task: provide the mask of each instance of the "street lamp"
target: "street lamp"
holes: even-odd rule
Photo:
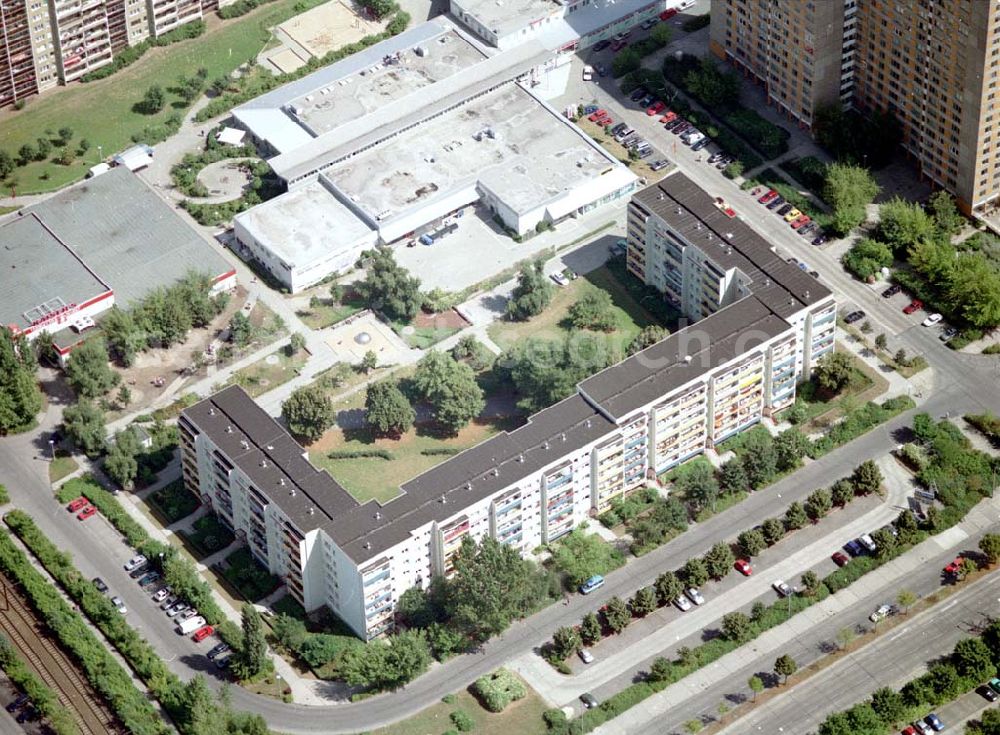
[[[99,143],[99,145],[97,145],[98,155],[98,163],[99,163],[104,160],[103,159],[102,147]]]
[[[48,442],[50,449],[50,456],[53,461],[55,458],[54,449],[54,445],[55,443],[53,439],[49,439]]]

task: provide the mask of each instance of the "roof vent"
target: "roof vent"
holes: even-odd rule
[[[274,450],[274,446],[269,444],[265,447],[268,451],[272,451]]]
[[[547,441],[543,443],[542,447],[544,450],[548,450],[549,448],[549,444]]]
[[[297,493],[295,488],[293,487],[292,487],[289,492],[290,497],[296,497]]]
[[[366,550],[370,550],[371,548],[371,543],[367,541],[363,544],[363,545]]]
[[[471,491],[473,486],[471,482],[467,482],[464,487],[465,487],[465,490],[470,491]]]
[[[491,473],[493,477],[497,477],[499,476],[499,472],[498,468],[493,468],[492,473]]]
[[[446,504],[447,503],[447,499],[445,495],[443,493],[440,497],[440,501],[442,504]]]
[[[281,486],[285,486],[286,482],[284,477],[280,477],[278,480],[278,485]]]
[[[565,433],[562,433],[561,435],[561,439],[564,443],[567,439],[567,437]]]
[[[700,221],[696,223],[696,229],[700,231],[702,229],[702,225]]]
[[[245,440],[241,440],[240,443],[243,449],[245,450],[249,450],[249,443]]]
[[[312,517],[315,513],[315,511],[314,507],[310,506],[308,510],[308,514]]]
[[[233,428],[231,425],[227,425],[226,429],[226,433],[233,433]]]
[[[592,424],[591,419],[588,418],[585,423],[586,427],[587,428],[591,428]]]
[[[259,464],[259,465],[261,468],[265,468],[268,466],[266,460],[262,459]]]
[[[771,279],[765,279],[764,284],[765,287],[769,287],[771,283],[770,280]]]
[[[682,209],[679,207],[676,208],[676,213],[679,215],[683,214],[682,213]]]
[[[215,411],[214,406],[210,406],[208,411],[209,415],[214,416],[216,412]]]
[[[519,454],[516,461],[523,463],[525,460],[523,453],[521,454]]]
[[[734,235],[733,234],[732,232],[728,232],[724,234],[727,239],[732,239]]]
[[[692,360],[693,359],[691,355],[685,355],[684,358],[684,362],[689,364]]]
[[[810,292],[807,288],[804,293],[804,297],[805,299],[809,299],[810,297]]]

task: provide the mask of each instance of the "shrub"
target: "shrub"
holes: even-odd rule
[[[524,698],[527,693],[526,688],[519,678],[506,669],[500,669],[495,672],[477,679],[473,686],[473,690],[486,709],[491,712],[501,712],[512,702]]]
[[[56,735],[77,735],[80,731],[72,713],[59,702],[58,695],[38,678],[34,672],[20,657],[17,651],[6,637],[0,635],[0,666],[14,685],[30,697],[31,702],[48,721]]]

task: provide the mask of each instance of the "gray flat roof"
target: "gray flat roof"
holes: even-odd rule
[[[118,166],[103,174],[66,189],[24,211],[34,215],[114,290],[116,303],[123,308],[131,305],[158,287],[171,285],[193,270],[214,277],[234,271],[231,265],[149,187],[125,167]]]
[[[554,0],[462,0],[452,3],[453,11],[458,9],[473,17],[481,24],[500,37],[507,35],[534,22],[539,22],[549,18],[562,18],[563,11],[562,4]]]
[[[695,380],[753,348],[791,329],[787,322],[774,314],[755,297],[751,296],[716,312],[690,326],[671,335],[637,354],[582,381],[579,390],[617,421],[644,406]]]
[[[237,215],[234,219],[249,230],[256,239],[287,263],[302,267],[320,258],[353,251],[358,241],[373,234],[373,230],[344,205],[327,188],[319,178],[305,186],[288,192]]]
[[[675,172],[633,195],[633,203],[662,218],[667,224],[705,252],[712,260],[725,269],[740,268],[751,280],[751,290],[758,299],[779,316],[787,317],[832,295],[829,289],[812,276],[786,261],[771,249],[770,243],[737,217],[731,218],[724,214],[711,196],[682,173]]]
[[[31,322],[63,306],[82,303],[109,290],[108,286],[69,248],[32,213],[21,209],[22,215],[0,226],[0,324],[15,326],[20,330],[30,326]]]
[[[356,500],[324,470],[316,469],[305,456],[305,450],[239,386],[230,386],[183,411],[182,415],[203,433],[304,533],[318,528],[335,517],[358,505]]]

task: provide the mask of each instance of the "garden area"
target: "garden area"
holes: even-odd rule
[[[251,397],[256,397],[279,386],[295,377],[306,363],[309,355],[304,350],[300,350],[290,355],[287,348],[282,348],[252,364],[233,373],[227,384],[232,385],[240,385]]]
[[[585,581],[593,575],[604,575],[624,565],[625,557],[619,550],[596,534],[586,532],[584,528],[578,528],[549,545],[550,557],[548,566],[562,577],[565,589],[570,592],[574,591]]]
[[[214,514],[209,513],[193,522],[191,531],[177,531],[177,534],[197,559],[201,559],[211,555],[229,546],[235,539],[233,532],[221,523]]]
[[[348,290],[339,284],[335,284],[329,288],[327,295],[322,296],[318,293],[310,297],[307,309],[298,309],[295,314],[310,328],[316,330],[325,328],[336,324],[366,308],[366,304],[357,293],[352,290]]]
[[[888,381],[863,361],[838,345],[834,354],[839,357],[827,359],[826,370],[822,368],[811,376],[809,380],[796,386],[796,402],[779,416],[808,433],[826,428],[844,413],[848,413],[859,403],[879,396],[888,389]]]
[[[267,596],[279,586],[280,580],[273,575],[256,560],[248,548],[242,546],[232,553],[222,562],[215,567],[228,584],[246,600],[254,602]]]
[[[199,500],[191,492],[186,489],[183,479],[178,479],[147,496],[146,501],[162,519],[166,525],[170,525],[193,513],[200,505]]]

